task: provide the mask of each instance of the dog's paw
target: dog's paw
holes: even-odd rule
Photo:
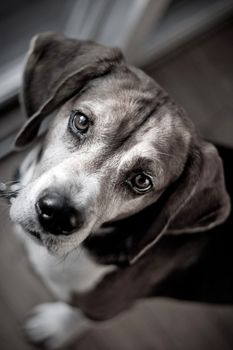
[[[71,342],[77,336],[82,332],[87,324],[87,322],[78,309],[75,309],[63,302],[56,302],[50,303],[41,304],[33,309],[31,315],[24,324],[23,331],[28,340],[36,345],[40,345],[48,349],[57,349]]]

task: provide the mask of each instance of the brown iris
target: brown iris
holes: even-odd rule
[[[83,113],[79,111],[72,111],[71,115],[72,121],[72,126],[74,130],[82,133],[86,133],[89,127],[89,118]]]
[[[135,192],[143,194],[149,191],[153,186],[153,184],[151,178],[146,174],[142,172],[134,175],[128,181],[132,188]]]

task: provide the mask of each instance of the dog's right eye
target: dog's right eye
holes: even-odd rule
[[[135,192],[139,194],[144,194],[148,192],[152,189],[153,185],[153,183],[151,177],[147,174],[143,172],[139,172],[135,174],[134,174],[126,181],[134,191]]]
[[[70,117],[69,124],[73,132],[85,133],[86,133],[89,127],[90,122],[88,117],[83,113],[82,112],[77,110],[73,110],[71,113]]]

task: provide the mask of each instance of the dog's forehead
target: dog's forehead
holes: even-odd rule
[[[95,126],[101,136],[112,143],[122,144],[126,141],[139,142],[146,138],[165,144],[166,140],[169,147],[170,143],[170,138],[176,139],[176,136],[184,140],[185,143],[189,143],[190,133],[187,127],[183,121],[183,115],[179,111],[166,92],[153,80],[141,71],[137,69],[133,71],[120,72],[120,74],[95,80],[91,85],[90,90],[75,102],[75,106],[89,110],[95,115]]]
[[[113,126],[117,127],[120,123],[122,127],[126,127],[129,128],[129,123],[136,124],[143,120],[147,115],[151,113],[156,102],[156,100],[163,90],[150,78],[142,72],[139,75],[130,70],[118,71],[120,72],[108,76],[96,79],[89,83],[88,93],[83,95],[77,102],[86,105],[91,108],[94,113],[99,117],[99,121],[101,124],[106,126],[111,124],[111,129]]]

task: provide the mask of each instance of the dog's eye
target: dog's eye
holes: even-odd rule
[[[142,194],[143,194],[149,191],[153,187],[153,183],[150,176],[142,172],[143,173],[139,173],[135,174],[127,181],[135,192]]]
[[[79,111],[75,110],[71,112],[70,121],[71,119],[71,126],[74,131],[77,131],[82,133],[86,133],[89,127],[89,118],[83,113]]]

